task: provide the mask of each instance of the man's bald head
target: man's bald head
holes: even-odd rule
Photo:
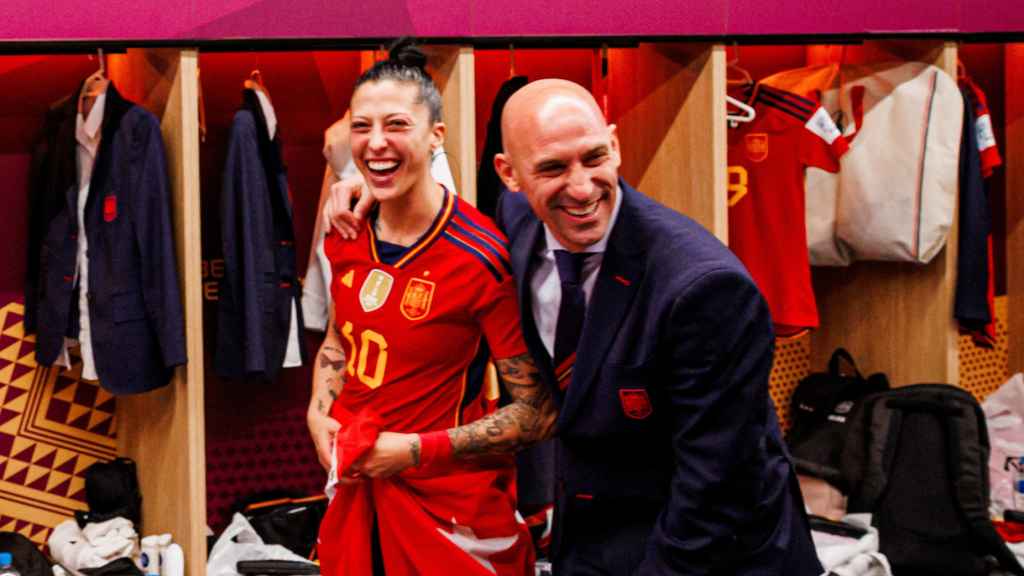
[[[531,138],[538,132],[537,128],[546,125],[553,119],[564,113],[574,113],[586,115],[592,120],[606,126],[603,114],[591,93],[579,84],[564,79],[542,79],[530,83],[514,93],[506,103],[502,116],[502,142],[505,152],[513,156],[526,138]]]
[[[535,215],[544,223],[564,249],[580,251],[600,240],[608,230],[617,195],[620,155],[614,126],[609,126],[592,95],[580,85],[564,80],[540,80],[527,85],[513,95],[506,104],[502,118],[503,152],[494,157],[495,169],[508,189],[525,195]]]

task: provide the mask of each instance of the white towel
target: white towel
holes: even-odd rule
[[[87,524],[84,529],[80,529],[74,520],[68,520],[56,526],[47,541],[52,555],[64,568],[79,576],[82,569],[101,567],[114,560],[124,557],[134,558],[137,548],[137,536],[131,522],[124,518],[115,518],[104,522]]]

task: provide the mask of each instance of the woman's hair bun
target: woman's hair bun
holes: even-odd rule
[[[407,37],[403,37],[395,41],[389,49],[389,55],[388,60],[404,67],[413,67],[421,70],[426,71],[427,57],[415,44],[414,39]]]

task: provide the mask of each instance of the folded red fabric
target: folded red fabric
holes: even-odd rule
[[[993,523],[997,531],[1004,540],[1009,543],[1015,543],[1024,542],[1024,523],[1002,521],[994,520]]]
[[[362,457],[373,447],[382,427],[381,417],[365,409],[353,414],[337,405],[332,410],[334,418],[338,420],[341,425],[336,441],[337,471],[339,476],[344,476],[351,466]]]

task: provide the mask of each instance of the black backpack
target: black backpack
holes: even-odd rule
[[[137,531],[141,532],[141,515],[142,497],[137,477],[136,464],[133,460],[121,457],[108,462],[96,462],[84,470],[86,499],[89,511],[75,511],[76,522],[82,527],[89,523],[98,523],[117,517],[124,517],[131,521]]]
[[[849,512],[872,512],[872,524],[879,529],[880,551],[887,556],[896,576],[936,575],[949,576],[976,576],[988,574],[996,562],[1012,574],[1024,576],[1024,570],[995,530],[988,515],[989,495],[988,463],[989,443],[984,415],[977,401],[965,390],[946,384],[922,384],[894,389],[865,398],[851,419],[849,432],[842,456],[840,488],[847,493]]]
[[[18,533],[5,531],[0,533],[0,552],[9,552],[12,556],[12,563],[15,569],[23,576],[52,576],[51,564],[43,553],[26,537]]]
[[[847,433],[848,419],[862,399],[870,394],[887,390],[889,386],[887,377],[880,372],[865,378],[861,375],[850,353],[842,348],[837,348],[831,356],[827,372],[810,374],[799,383],[791,399],[791,417],[794,422],[785,439],[798,472],[823,479],[833,484],[838,481],[841,454]]]

